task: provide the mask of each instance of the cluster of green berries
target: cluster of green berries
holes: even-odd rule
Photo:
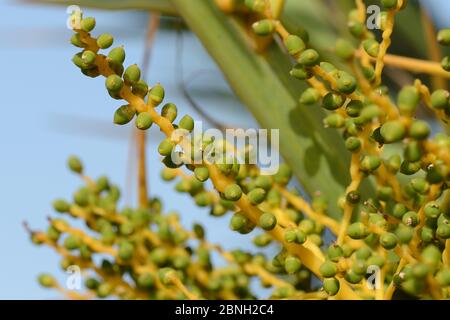
[[[359,185],[342,195],[339,204],[344,210],[350,210],[353,216],[342,238],[330,244],[324,241],[327,228],[337,234],[335,227],[326,220],[330,214],[327,201],[319,194],[314,196],[309,207],[291,200],[302,198],[295,189],[287,189],[292,177],[291,167],[281,164],[277,174],[263,176],[257,166],[247,163],[249,148],[237,151],[245,157],[236,157],[236,151],[229,148],[226,141],[217,141],[205,134],[193,136],[190,141],[190,153],[176,152],[178,141],[168,137],[157,146],[165,166],[160,175],[166,181],[176,180],[175,191],[189,194],[198,206],[209,208],[210,215],[218,217],[230,213],[229,224],[231,230],[243,235],[251,234],[256,248],[264,248],[273,243],[278,243],[278,254],[269,258],[264,252],[253,253],[236,250],[230,252],[233,262],[233,268],[214,268],[204,228],[196,224],[191,232],[180,227],[176,213],[163,214],[158,199],[151,199],[149,208],[118,209],[119,189],[104,177],[89,183],[75,192],[72,201],[58,200],[54,203],[55,211],[83,219],[94,236],[74,231],[64,219],[52,219],[46,233],[32,232],[33,242],[67,250],[62,263],[63,268],[76,264],[96,272],[86,280],[86,288],[102,298],[112,295],[128,298],[187,298],[174,289],[179,280],[197,297],[210,299],[225,298],[254,298],[248,284],[252,276],[258,276],[263,286],[273,287],[272,298],[287,298],[307,292],[322,290],[329,296],[339,295],[344,286],[364,298],[374,298],[361,288],[369,278],[368,270],[375,265],[384,272],[383,287],[393,283],[397,292],[428,299],[437,286],[442,297],[447,297],[450,284],[450,208],[449,173],[450,138],[444,134],[432,135],[430,124],[416,117],[420,102],[426,98],[418,86],[404,86],[398,94],[394,117],[385,110],[389,95],[386,87],[378,85],[374,64],[356,63],[356,67],[370,86],[375,86],[376,98],[365,93],[358,79],[348,71],[322,60],[319,52],[309,47],[309,36],[304,30],[283,37],[285,49],[296,61],[290,73],[295,78],[307,81],[320,76],[326,92],[313,85],[301,94],[300,103],[307,105],[320,104],[327,114],[323,121],[326,127],[339,130],[352,157],[352,164],[361,180],[377,181],[374,194],[363,193]],[[175,123],[179,112],[173,103],[165,103],[158,114],[154,109],[163,103],[165,97],[164,88],[158,84],[151,88],[141,78],[141,72],[137,64],[124,68],[125,54],[123,47],[112,48],[106,56],[97,51],[111,48],[114,41],[112,35],[104,34],[95,39],[89,33],[96,27],[94,18],[85,18],[70,42],[83,50],[72,59],[85,75],[92,77],[104,75],[106,88],[112,98],[129,102],[115,111],[114,123],[124,125],[134,119],[138,129],[147,130],[154,124],[193,132],[194,119],[187,115]],[[349,13],[349,30],[368,56],[376,59],[380,52],[380,43],[354,10]],[[430,106],[448,117],[450,112],[449,93],[445,90],[436,90],[430,96]],[[336,55],[345,62],[353,63],[356,58],[356,46],[349,40],[339,39],[335,47]],[[278,20],[263,18],[251,25],[256,34],[265,37],[277,33]],[[407,1],[383,0],[382,28],[386,28],[387,11],[403,9]],[[264,16],[266,0],[244,0],[243,4],[259,16]],[[310,258],[303,259],[292,248],[310,250],[321,262],[317,269]],[[206,149],[216,155],[214,163],[192,164],[192,160],[202,156]],[[77,158],[69,158],[69,168],[82,176],[84,167]],[[43,286],[54,287],[58,284],[50,275],[43,275],[38,279]],[[104,260],[95,268],[91,268],[95,254],[109,254],[113,258]],[[438,41],[446,46],[450,42],[444,29],[438,36]],[[218,190],[210,190],[210,182],[218,189],[217,178],[223,186]],[[276,285],[265,273],[273,274],[278,280]],[[322,280],[319,285],[311,281],[314,275]],[[192,238],[199,241],[197,248],[191,245]],[[180,161],[173,161],[176,154]]]

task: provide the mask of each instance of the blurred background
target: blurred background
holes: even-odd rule
[[[35,277],[41,272],[49,272],[63,279],[67,276],[60,270],[58,257],[51,249],[32,245],[22,225],[26,220],[34,230],[47,227],[46,217],[52,214],[51,201],[56,198],[70,198],[73,191],[82,183],[65,168],[68,155],[77,154],[84,162],[87,174],[93,176],[108,175],[112,181],[123,188],[122,204],[133,204],[136,197],[135,180],[129,175],[134,175],[134,150],[132,126],[119,127],[112,124],[113,111],[118,107],[116,101],[110,99],[103,87],[103,80],[86,78],[79,73],[69,60],[76,51],[68,42],[72,32],[66,28],[66,7],[0,0],[0,56],[3,62],[1,84],[2,91],[1,108],[4,120],[0,127],[0,184],[2,204],[0,226],[0,299],[38,299],[59,298],[56,292],[39,288]],[[179,114],[189,114],[197,119],[201,117],[183,95],[179,87],[181,65],[189,93],[205,112],[224,123],[242,127],[257,127],[256,123],[231,91],[219,70],[194,35],[184,30],[181,37],[177,34],[175,18],[162,21],[154,42],[148,73],[148,84],[160,82],[164,85],[168,99],[179,106]],[[250,243],[250,237],[233,237],[226,218],[210,218],[207,211],[194,206],[192,199],[173,191],[173,185],[165,183],[158,177],[161,166],[156,150],[161,136],[153,128],[150,133],[147,159],[151,195],[160,197],[166,211],[175,210],[182,213],[183,223],[189,227],[193,221],[200,221],[208,226],[210,241],[224,243],[224,248],[247,247]],[[128,64],[142,62],[145,43],[145,35],[149,19],[149,13],[136,11],[108,11],[88,9],[84,13],[97,19],[97,33],[108,32],[115,35],[115,43],[126,45]],[[438,28],[450,27],[450,2],[446,0],[422,0]],[[331,3],[324,0],[325,7]]]

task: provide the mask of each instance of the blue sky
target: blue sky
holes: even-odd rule
[[[45,299],[59,297],[55,292],[42,289],[35,283],[38,272],[50,272],[64,279],[64,274],[58,267],[58,258],[50,249],[32,246],[21,222],[27,220],[33,228],[46,228],[46,217],[53,214],[50,204],[57,197],[69,198],[81,181],[66,170],[66,158],[72,154],[79,155],[84,161],[88,174],[95,176],[106,174],[116,183],[124,187],[126,182],[131,127],[117,127],[112,124],[112,116],[118,102],[110,99],[104,89],[103,80],[86,78],[69,62],[76,49],[67,43],[72,32],[64,26],[67,16],[63,7],[18,5],[10,1],[0,0],[0,48],[2,63],[2,76],[0,81],[2,89],[1,106],[3,120],[0,126],[0,193],[2,201],[0,217],[0,299]],[[190,77],[192,92],[206,109],[228,123],[243,126],[255,126],[251,116],[245,112],[231,93],[217,68],[194,37],[186,35],[184,56],[185,74]],[[228,248],[248,246],[249,237],[237,237],[229,231],[227,218],[210,219],[206,211],[195,208],[190,198],[173,192],[172,185],[164,183],[159,179],[160,165],[156,150],[160,135],[152,129],[148,156],[150,192],[161,197],[167,210],[179,210],[186,226],[197,220],[209,226],[211,241],[225,243]],[[116,35],[116,44],[126,44],[128,64],[141,62],[146,14],[132,12],[104,12],[87,10],[87,14],[97,16],[98,33],[107,31]],[[176,88],[174,63],[176,39],[172,31],[159,31],[150,66],[149,83],[161,82],[165,86],[167,99],[178,104],[181,114],[188,113],[198,118],[194,111],[190,109]],[[444,0],[427,0],[427,5],[436,5],[435,16],[442,21],[440,26],[447,26],[449,1]],[[134,199],[135,193],[128,190],[124,199]],[[125,26],[119,25],[120,21],[127,21]]]

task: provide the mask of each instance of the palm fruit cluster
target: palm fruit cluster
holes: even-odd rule
[[[323,60],[318,51],[309,47],[307,32],[292,35],[269,10],[270,1],[246,0],[244,4],[255,22],[250,26],[255,35],[263,37],[280,37],[287,52],[295,62],[290,75],[310,85],[301,95],[299,103],[324,108],[327,114],[323,121],[326,127],[339,131],[351,156],[349,167],[351,181],[339,200],[341,220],[331,219],[329,201],[318,192],[309,199],[289,186],[292,176],[291,168],[283,163],[275,175],[262,175],[257,166],[238,159],[224,140],[221,148],[216,150],[218,162],[194,164],[189,160],[215,141],[206,135],[195,136],[192,140],[172,137],[172,133],[179,127],[191,132],[194,127],[194,120],[188,114],[177,121],[178,113],[175,104],[167,103],[157,110],[164,100],[164,88],[158,84],[150,88],[140,77],[139,68],[135,65],[124,68],[125,52],[122,46],[111,49],[107,55],[99,54],[100,49],[108,49],[114,41],[110,35],[90,36],[94,23],[84,22],[72,38],[72,43],[83,50],[72,59],[82,73],[90,77],[105,76],[108,94],[115,99],[127,101],[115,112],[114,123],[122,125],[134,120],[138,129],[147,130],[154,124],[167,136],[158,147],[164,166],[161,175],[164,180],[176,181],[175,189],[191,196],[198,206],[210,208],[211,216],[230,215],[230,227],[239,237],[249,234],[255,246],[261,249],[258,254],[242,251],[226,252],[216,245],[207,244],[202,227],[196,226],[192,232],[199,242],[198,250],[185,245],[190,233],[172,224],[173,214],[164,215],[159,211],[159,202],[151,201],[151,207],[115,213],[115,200],[108,188],[99,192],[94,181],[85,191],[85,202],[72,204],[62,202],[65,211],[86,221],[88,227],[98,232],[103,225],[110,226],[112,242],[103,243],[103,233],[95,240],[83,237],[63,250],[46,233],[32,232],[34,242],[52,245],[67,259],[67,250],[79,250],[79,256],[69,256],[82,266],[81,248],[85,244],[93,253],[100,248],[115,258],[108,264],[116,273],[110,280],[100,267],[93,268],[98,283],[113,288],[115,281],[124,281],[125,272],[135,279],[141,266],[154,281],[149,298],[169,298],[167,290],[175,286],[178,297],[197,298],[232,298],[253,296],[248,287],[249,277],[258,277],[262,285],[273,288],[271,297],[299,299],[389,299],[399,297],[443,299],[450,298],[450,193],[449,189],[450,137],[443,133],[432,133],[429,123],[416,117],[421,104],[433,111],[438,121],[447,123],[450,112],[449,93],[442,88],[432,92],[419,80],[402,88],[395,99],[382,84],[384,58],[389,47],[396,14],[406,6],[405,0],[383,1],[381,40],[371,31],[366,28],[363,1],[356,1],[358,8],[350,12],[348,28],[355,41],[339,39],[334,50],[343,63],[341,68]],[[229,263],[234,273],[232,277],[224,276],[220,268],[201,262],[203,255],[197,251],[206,247],[219,252]],[[159,264],[150,258],[154,250],[179,251],[184,263],[177,264],[171,259]],[[58,236],[71,231],[79,237],[83,234],[51,219],[51,225]],[[129,284],[126,298],[139,298],[141,290],[138,282]],[[136,234],[133,216],[145,214],[145,225],[140,225]],[[376,190],[370,194],[360,191],[362,182],[372,183]],[[272,243],[277,244],[279,250],[275,255],[262,249]],[[42,285],[59,287],[47,276],[41,278]],[[131,222],[129,232],[121,233],[122,221]],[[108,209],[97,210],[104,197],[108,199]],[[201,140],[201,150],[192,150],[193,140]],[[187,235],[181,239],[169,230],[182,230]],[[174,163],[172,155],[179,146],[180,161]],[[445,44],[446,32],[441,31],[437,41]],[[144,240],[142,234],[152,234],[151,239]]]

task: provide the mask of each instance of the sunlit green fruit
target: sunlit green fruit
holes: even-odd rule
[[[83,18],[80,23],[81,30],[86,31],[84,32],[89,32],[93,30],[95,28],[96,22],[95,18],[91,17],[86,17],[88,18]]]
[[[268,19],[264,19],[256,22],[252,25],[252,27],[255,33],[260,36],[267,36],[271,34],[275,29],[275,25],[273,21]]]
[[[113,45],[114,40],[113,36],[107,33],[103,33],[105,34],[101,34],[97,39],[97,45],[102,49],[107,49]]]
[[[431,103],[432,107],[439,110],[443,110],[447,108],[449,104],[450,94],[447,90],[441,89],[437,89],[439,90],[434,91],[431,96]]]
[[[406,161],[403,161],[400,168],[400,172],[403,174],[408,175],[412,175],[418,172],[421,168],[421,163],[419,162],[411,162],[404,160]]]
[[[177,108],[175,104],[171,103],[166,103],[161,110],[161,115],[165,118],[172,122],[176,119],[177,115]]]
[[[117,109],[114,114],[113,122],[118,125],[124,125],[128,123],[132,120],[136,113],[136,111],[134,107],[130,105],[123,105]]]
[[[441,61],[441,66],[445,71],[450,72],[450,56],[445,56]],[[447,109],[448,111],[448,108]]]
[[[381,0],[381,2],[384,8],[389,10],[394,9],[396,9],[398,4],[398,0]]]
[[[372,57],[377,57],[379,53],[379,48],[380,46],[378,42],[374,39],[368,39],[363,41],[363,47],[367,54]]]
[[[137,128],[141,130],[145,130],[149,129],[152,125],[153,124],[153,120],[151,114],[148,112],[140,112],[136,118],[135,124]]]
[[[121,45],[120,47],[113,48],[109,53],[108,56],[108,60],[114,64],[121,65],[122,65],[125,60],[126,54],[124,49]]]
[[[432,245],[428,245],[428,246],[424,248],[421,254],[422,260],[425,263],[430,266],[434,268],[435,267],[440,263],[441,259],[441,252],[436,246]]]
[[[341,115],[337,113],[333,113],[329,115],[323,120],[323,122],[325,127],[328,128],[333,128],[337,129],[338,128],[342,128],[345,124],[345,118]]]
[[[334,263],[330,261],[326,261],[320,266],[319,271],[322,276],[326,278],[330,278],[335,276],[338,270],[337,265]]]
[[[274,214],[267,212],[266,212],[262,214],[259,219],[259,224],[261,227],[263,229],[267,231],[273,230],[277,224],[277,219]]]
[[[415,227],[416,226],[419,224],[419,215],[414,211],[408,211],[408,212],[404,214],[402,218],[402,222],[407,226]]]
[[[357,222],[352,224],[348,227],[347,234],[353,239],[362,239],[368,236],[369,235],[369,231],[367,227],[362,223],[361,222]]]
[[[398,239],[396,235],[392,233],[386,232],[387,233],[383,233],[380,237],[380,243],[382,246],[384,248],[388,250],[395,248],[398,242]]]
[[[109,283],[105,282],[104,282],[100,284],[97,289],[97,296],[100,298],[105,298],[112,294],[113,289],[111,285]]]
[[[312,77],[313,75],[312,71],[311,70],[306,68],[300,64],[297,64],[291,69],[290,74],[291,76],[300,80],[306,80]]]
[[[146,289],[150,289],[154,287],[156,282],[155,279],[154,275],[151,273],[147,272],[139,275],[139,276],[137,279],[137,283],[140,288]]]
[[[439,224],[437,229],[436,230],[436,235],[441,238],[444,239],[449,239],[450,237],[450,225],[447,223],[442,223],[440,224]]]
[[[357,85],[356,79],[353,76],[346,72],[342,71],[338,71],[335,76],[336,80],[337,89],[340,93],[345,94],[349,94],[353,93],[356,89]]]
[[[420,194],[425,194],[427,191],[428,193],[429,187],[430,187],[428,182],[423,178],[415,178],[411,180],[410,183],[415,192],[419,193]]]
[[[345,100],[345,98],[341,95],[333,92],[329,92],[324,96],[322,104],[323,107],[328,110],[335,110],[339,108],[344,104]]]
[[[208,168],[204,167],[196,167],[194,171],[194,174],[197,179],[202,182],[208,180],[209,176],[209,172]]]
[[[56,286],[57,284],[56,280],[52,275],[45,273],[38,275],[38,281],[40,285],[46,288],[51,288]]]
[[[304,66],[311,67],[317,65],[319,62],[319,55],[317,51],[313,49],[307,49],[301,53],[297,61],[299,63]]]
[[[127,85],[133,85],[140,80],[141,75],[141,71],[139,67],[135,64],[133,64],[126,68],[124,73],[123,76],[124,80]]]
[[[437,36],[437,40],[440,44],[448,46],[450,45],[450,30],[448,27],[447,29],[443,29],[438,32]]]
[[[431,131],[429,126],[427,122],[420,120],[415,120],[411,125],[409,129],[409,135],[413,138],[417,140],[423,140],[427,138],[430,134]]]
[[[105,85],[108,90],[114,92],[118,92],[122,89],[123,85],[123,81],[121,77],[117,75],[114,74],[107,77],[105,81]]]
[[[140,80],[133,84],[132,89],[132,93],[142,98],[145,98],[147,95],[149,90],[148,85],[143,79]]]
[[[58,199],[54,201],[52,205],[53,205],[54,210],[60,213],[62,213],[69,212],[70,208],[70,203],[63,199]]]
[[[420,99],[420,97],[417,88],[413,86],[406,86],[401,89],[401,90],[398,95],[397,102],[399,108],[402,115],[408,116],[412,116],[415,112],[419,103]]]
[[[239,185],[235,184],[231,184],[227,186],[224,191],[224,195],[227,200],[233,201],[237,201],[241,198],[243,193],[241,188]]]
[[[67,161],[68,168],[73,172],[78,174],[82,174],[83,170],[83,165],[81,161],[78,157],[74,156],[70,156]]]
[[[339,292],[340,286],[339,280],[338,280],[335,278],[328,278],[323,280],[323,288],[325,292],[331,296],[333,296],[337,294]]]
[[[342,58],[340,59],[348,60],[352,59],[354,55],[355,49],[353,45],[350,41],[341,38],[337,40],[335,47],[335,51],[338,57]]]
[[[194,122],[193,118],[188,115],[185,115],[180,121],[178,126],[180,127],[178,128],[184,129],[190,132],[194,129]]]
[[[80,238],[72,235],[68,235],[64,240],[64,244],[63,242],[64,247],[68,250],[73,250],[78,249],[81,245],[82,243]]]
[[[128,241],[122,241],[119,245],[118,256],[123,260],[130,260],[134,253],[134,247],[132,243]]]
[[[284,265],[285,269],[288,274],[293,274],[299,271],[302,265],[300,259],[294,256],[288,256],[285,260]]]
[[[158,149],[159,154],[163,156],[170,156],[175,146],[175,143],[168,138],[166,138],[159,144]]]
[[[396,230],[395,233],[397,236],[399,240],[399,242],[405,244],[410,242],[414,234],[414,229],[411,227],[404,225],[400,224]]]
[[[379,157],[374,155],[366,155],[362,160],[360,166],[361,164],[361,169],[366,172],[372,172],[376,170],[380,167],[381,163],[381,161]]]
[[[356,273],[353,269],[349,269],[345,274],[344,278],[345,278],[346,281],[352,284],[356,284],[360,283],[364,275]]]
[[[353,117],[357,117],[361,114],[361,110],[362,110],[364,106],[362,102],[359,100],[351,100],[346,106],[346,112],[348,116]]]
[[[293,56],[298,54],[304,51],[306,47],[304,41],[298,36],[290,34],[284,41],[284,43],[289,54]]]
[[[301,104],[309,105],[317,103],[320,100],[321,96],[319,91],[313,88],[307,88],[301,95],[299,100]]]
[[[397,142],[401,140],[405,137],[406,133],[406,129],[402,122],[395,120],[390,120],[392,121],[388,121],[382,125],[381,130],[380,132],[386,144],[387,143],[393,143]]]
[[[70,39],[70,43],[75,46],[81,48],[83,48],[85,45],[82,41],[79,33],[76,33],[72,35]]]
[[[433,201],[428,203],[424,206],[424,211],[425,215],[429,218],[434,219],[438,218],[441,212],[439,205],[437,202]]]

